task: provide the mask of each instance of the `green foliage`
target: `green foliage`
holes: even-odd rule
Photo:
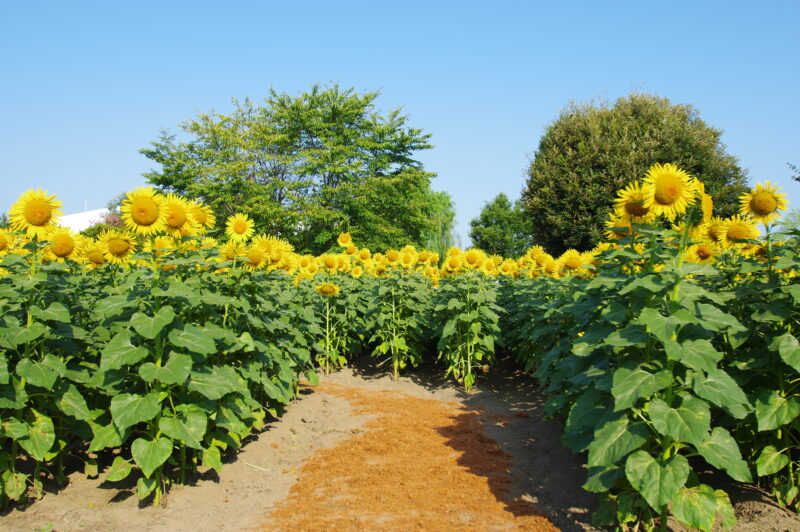
[[[685,242],[686,234],[642,229],[638,238],[646,251],[636,251],[628,238],[620,249],[604,252],[595,277],[586,278],[502,280],[501,302],[506,311],[501,344],[514,352],[527,371],[533,372],[549,395],[546,412],[565,416],[563,443],[575,452],[587,451],[588,478],[584,489],[602,494],[596,520],[598,526],[637,521],[651,527],[659,520],[663,527],[669,514],[690,527],[709,530],[717,523],[728,529],[736,523],[727,494],[703,484],[698,474],[709,465],[742,482],[756,482],[771,489],[782,504],[797,505],[800,416],[800,344],[799,340],[800,295],[794,270],[800,263],[800,249],[795,241],[773,247],[768,236],[765,257],[743,257],[727,252],[713,266],[683,263],[683,253],[675,242]]]
[[[507,257],[521,257],[533,243],[527,218],[519,202],[511,203],[505,194],[501,193],[497,197],[484,205],[478,217],[470,221],[471,230],[469,235],[474,247],[482,250],[489,254],[495,254]]]
[[[432,298],[432,287],[430,281],[417,272],[406,272],[399,270],[392,270],[378,283],[374,283],[371,299],[370,317],[373,333],[371,343],[375,345],[372,355],[378,357],[388,357],[392,362],[393,379],[397,380],[400,370],[410,365],[415,366],[422,362],[425,336],[425,322],[428,317]]]
[[[439,192],[432,192],[431,200],[429,204],[429,220],[432,226],[426,232],[424,236],[424,248],[439,255],[440,259],[444,257],[447,251],[451,247],[458,246],[458,236],[454,231],[454,225],[456,212],[452,202],[452,197],[446,192],[443,191]]]
[[[715,214],[725,217],[738,212],[738,196],[746,190],[746,173],[738,166],[736,158],[726,153],[721,140],[721,130],[709,126],[700,118],[697,110],[689,105],[672,105],[668,99],[644,94],[633,94],[609,106],[606,102],[597,106],[572,104],[563,110],[557,120],[545,131],[528,171],[528,177],[522,197],[522,205],[528,217],[529,229],[537,243],[556,256],[571,247],[582,251],[590,249],[602,240],[604,225],[617,191],[629,183],[643,178],[648,168],[655,163],[673,163],[704,182],[715,203]]]
[[[214,208],[219,220],[218,233],[229,215],[243,211],[254,219],[258,231],[285,238],[299,251],[318,253],[330,248],[339,232],[349,231],[361,244],[377,251],[410,243],[420,245],[435,228],[430,217],[433,194],[429,187],[430,175],[413,156],[413,152],[430,148],[429,135],[406,125],[407,117],[396,110],[382,116],[375,109],[376,91],[360,94],[334,86],[327,88],[313,87],[310,91],[295,97],[272,90],[262,106],[248,101],[234,101],[234,110],[231,114],[204,113],[180,126],[188,140],[179,142],[176,136],[165,132],[142,153],[162,167],[145,174],[149,181],[163,190],[201,199]]]
[[[476,371],[494,361],[495,341],[500,331],[499,324],[501,309],[496,303],[498,293],[495,285],[478,272],[472,271],[464,274],[442,278],[434,299],[434,317],[439,339],[437,347],[440,360],[444,360],[446,365],[446,375],[451,375],[462,383],[468,393],[476,381]]]

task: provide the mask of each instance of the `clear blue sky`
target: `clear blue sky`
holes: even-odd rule
[[[141,174],[154,165],[137,151],[155,139],[161,127],[176,130],[179,123],[201,111],[229,111],[231,97],[261,99],[269,87],[296,94],[319,82],[382,92],[377,102],[383,110],[402,106],[412,125],[432,134],[433,149],[418,155],[428,170],[438,173],[432,187],[450,192],[457,206],[457,231],[466,238],[469,222],[499,191],[518,198],[528,163],[545,128],[570,100],[615,99],[636,90],[695,105],[708,123],[724,130],[723,141],[748,171],[752,182],[770,179],[784,186],[793,207],[800,207],[800,184],[791,181],[787,161],[800,165],[800,39],[800,2],[410,2],[83,2],[6,2],[0,6],[0,211],[6,211],[22,191],[39,186],[59,195],[66,213],[101,207],[115,194],[145,183]]]

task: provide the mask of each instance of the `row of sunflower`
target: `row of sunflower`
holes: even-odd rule
[[[739,482],[754,483],[772,492],[781,504],[797,509],[800,447],[800,286],[797,275],[800,258],[799,234],[776,240],[775,225],[786,206],[785,195],[767,181],[740,197],[740,214],[724,220],[713,215],[713,202],[700,182],[672,164],[652,166],[643,180],[620,190],[608,225],[610,240],[590,253],[553,259],[538,249],[529,250],[527,275],[513,280],[501,279],[500,304],[506,310],[500,342],[539,380],[548,397],[546,412],[564,416],[563,443],[575,452],[586,453],[588,472],[584,488],[599,495],[600,504],[594,516],[595,525],[666,530],[668,517],[695,529],[731,528],[736,521],[730,499],[711,470]],[[767,234],[760,240],[758,224],[763,224]]]
[[[0,437],[3,496],[17,501],[30,488],[41,491],[42,465],[59,477],[64,456],[79,453],[89,472],[113,459],[105,475],[115,481],[138,471],[139,496],[160,495],[170,482],[183,482],[199,467],[221,467],[220,453],[237,448],[244,437],[287,404],[301,376],[314,380],[314,367],[330,371],[363,353],[391,361],[393,376],[433,352],[468,391],[493,359],[497,344],[514,354],[526,370],[534,372],[551,398],[548,410],[565,415],[565,445],[588,454],[590,476],[586,487],[603,495],[597,524],[666,522],[666,512],[689,525],[706,529],[717,519],[732,523],[727,495],[704,484],[686,463],[700,459],[740,480],[765,483],[788,505],[797,500],[795,412],[800,412],[800,391],[793,387],[800,369],[797,337],[796,240],[775,241],[774,222],[787,203],[769,182],[742,196],[742,213],[725,221],[713,216],[713,203],[700,182],[671,164],[653,166],[642,181],[620,190],[608,228],[609,241],[584,254],[571,249],[556,258],[537,245],[518,258],[493,257],[479,250],[451,248],[442,256],[410,246],[378,252],[357,246],[348,233],[340,234],[337,247],[319,256],[299,254],[283,239],[257,233],[250,218],[239,213],[226,219],[223,241],[208,237],[217,220],[208,206],[143,187],[130,192],[121,206],[124,229],[108,230],[92,241],[58,226],[60,203],[41,189],[25,193],[11,210],[11,229],[0,233],[0,348],[0,410],[6,423]],[[32,474],[17,471],[21,456],[40,464]],[[767,223],[766,239],[759,241],[757,223]],[[669,485],[647,479],[669,477]]]

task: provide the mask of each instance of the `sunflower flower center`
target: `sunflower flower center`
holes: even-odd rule
[[[52,216],[52,209],[50,205],[47,201],[40,199],[32,199],[25,204],[24,213],[26,221],[30,224],[36,226],[42,226],[47,224],[50,220]]]
[[[187,219],[186,213],[183,209],[179,207],[174,206],[171,208],[166,220],[168,226],[174,229],[180,229],[186,223]]]
[[[159,217],[159,206],[152,198],[146,197],[139,197],[132,201],[131,208],[131,218],[137,225],[144,226],[149,226],[155,223]]]
[[[70,236],[66,235],[58,235],[55,240],[51,246],[52,253],[58,257],[66,257],[70,255],[73,251],[75,247],[74,240]]]
[[[733,240],[743,240],[748,238],[748,233],[747,228],[742,225],[737,224],[729,227],[727,231],[727,238]]]
[[[655,182],[655,190],[654,197],[655,201],[661,205],[672,205],[680,198],[683,188],[683,184],[681,180],[678,176],[670,175],[661,175]]]
[[[248,226],[246,222],[242,220],[237,220],[233,223],[232,227],[233,231],[234,232],[240,235],[244,234],[247,232]]]
[[[573,270],[578,269],[582,266],[580,257],[575,256],[572,256],[566,259],[564,265],[567,269]]]
[[[105,260],[104,256],[100,251],[96,250],[92,250],[87,254],[87,258],[94,264],[102,264]]]
[[[630,201],[625,204],[625,210],[628,215],[634,217],[643,217],[647,216],[649,212],[649,208],[645,207],[642,201]]]
[[[702,260],[707,260],[713,256],[713,251],[710,247],[701,245],[697,247],[696,253],[698,257]]]
[[[0,234],[0,251],[3,251],[7,249],[9,244],[8,239],[5,234]]]
[[[130,244],[125,239],[119,238],[113,238],[108,241],[107,247],[110,253],[115,256],[119,257],[124,256],[128,252],[130,248]]]
[[[754,194],[750,202],[750,209],[756,214],[760,216],[766,216],[774,212],[778,206],[775,196],[769,192],[764,191]]]

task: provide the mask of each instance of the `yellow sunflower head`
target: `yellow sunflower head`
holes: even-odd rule
[[[358,266],[356,266],[351,269],[350,274],[352,277],[357,279],[361,277],[364,273],[362,267]]]
[[[51,229],[57,226],[58,218],[62,213],[59,209],[63,206],[60,201],[56,200],[54,195],[48,195],[46,191],[38,188],[29,190],[22,194],[15,204],[11,208],[9,212],[11,228],[16,231],[25,232],[29,237],[43,240]]]
[[[585,264],[581,253],[574,249],[568,249],[558,260],[562,262],[563,266],[566,270],[573,271],[581,269]]]
[[[226,234],[230,240],[237,242],[245,242],[254,234],[254,223],[246,214],[238,213],[229,217],[226,222]]]
[[[709,264],[715,262],[718,252],[714,245],[708,242],[703,242],[689,246],[686,251],[686,258],[689,262]]]
[[[757,239],[760,233],[758,228],[751,219],[744,218],[739,215],[735,215],[723,221],[723,228],[721,233],[722,237],[722,243],[726,246],[730,247],[745,243],[744,241],[749,240]]]
[[[62,262],[66,260],[77,260],[81,257],[80,248],[81,242],[75,234],[68,228],[56,228],[50,232],[46,238],[49,243],[45,250],[46,255],[49,260]]]
[[[216,224],[216,219],[210,206],[206,205],[201,201],[189,203],[189,212],[197,224],[196,228],[197,234],[204,234],[209,230],[214,228]]]
[[[655,163],[647,172],[644,181],[644,188],[646,195],[644,206],[656,216],[662,215],[672,221],[678,214],[682,214],[695,199],[696,184],[690,175],[672,163],[662,164]]]
[[[327,282],[319,285],[315,288],[316,292],[323,296],[330,297],[337,296],[340,292],[340,287],[333,283]]]
[[[613,213],[609,215],[609,219],[606,223],[607,230],[606,233],[607,237],[611,239],[620,239],[628,237],[632,235],[633,231],[630,219],[626,217],[615,216]]]
[[[135,243],[132,237],[124,232],[112,229],[104,232],[100,235],[98,239],[101,244],[104,256],[106,261],[115,264],[125,264],[135,251]]]
[[[350,234],[345,232],[340,234],[337,239],[337,243],[342,247],[347,248],[353,244],[352,238]]]
[[[478,269],[482,266],[486,259],[485,253],[481,250],[474,248],[470,248],[472,249],[467,250],[463,255],[464,262],[466,266],[472,269]]]
[[[84,261],[88,267],[95,268],[100,266],[106,262],[103,244],[101,242],[94,240],[89,240],[84,243],[82,251],[84,259]]]
[[[163,201],[163,196],[159,194],[151,187],[140,187],[128,193],[120,208],[124,225],[133,233],[145,236],[155,234],[164,230],[165,213],[162,207]]]
[[[193,236],[197,235],[197,229],[198,225],[191,213],[191,204],[183,198],[174,194],[168,194],[163,201],[162,208],[165,214],[164,219],[164,231],[175,238],[179,238],[182,236]]]
[[[649,223],[654,219],[654,215],[650,208],[644,205],[647,198],[647,191],[638,183],[632,183],[618,192],[618,197],[615,201],[614,207],[618,217],[626,217],[636,223]]]
[[[780,217],[780,211],[786,210],[788,204],[785,199],[786,194],[777,192],[782,189],[769,181],[762,183],[758,183],[754,189],[740,196],[740,214],[743,216],[752,216],[754,221],[766,224],[772,222]]]
[[[369,249],[365,248],[359,250],[358,255],[359,260],[364,261],[368,261],[371,257],[371,253]]]
[[[462,250],[460,248],[456,247],[451,247],[447,249],[446,256],[448,257],[461,255],[462,254]]]

